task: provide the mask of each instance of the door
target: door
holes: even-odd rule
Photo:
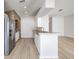
[[[4,55],[8,55],[9,53],[9,19],[7,15],[5,13],[4,18]]]
[[[9,23],[10,23],[9,28],[10,26],[9,31],[9,43],[10,47],[9,45],[10,53],[15,46],[15,21],[14,20],[10,20]]]

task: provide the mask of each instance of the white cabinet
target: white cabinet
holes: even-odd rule
[[[49,58],[53,59],[54,58],[58,58],[58,34],[54,33],[56,34],[52,33],[45,33],[47,34],[43,33],[45,34],[41,33],[40,34],[40,58]]]
[[[15,33],[15,42],[17,42],[19,38],[19,31]]]

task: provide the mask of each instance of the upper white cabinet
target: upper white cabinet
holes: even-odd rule
[[[37,22],[37,27],[43,27],[43,30],[49,32],[49,17],[47,16],[43,16],[45,17],[38,17]]]

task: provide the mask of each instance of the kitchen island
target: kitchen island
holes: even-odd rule
[[[48,58],[51,59],[49,58],[54,59],[58,59],[58,38],[59,34],[55,32],[51,33],[44,31],[34,31],[35,35],[34,33],[34,37],[35,39],[34,40],[38,51],[39,53],[39,59],[46,59]]]

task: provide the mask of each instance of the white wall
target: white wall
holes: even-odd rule
[[[74,16],[72,15],[68,16],[65,16],[64,19],[64,32],[65,36],[72,37],[74,37]]]
[[[38,17],[35,17],[34,24],[35,27],[38,27]]]
[[[74,16],[72,15],[68,16],[64,16],[66,17],[62,16],[58,16],[52,17],[52,22],[53,20],[52,25],[53,25],[52,28],[53,33],[54,32],[58,32],[63,36],[72,37],[73,39],[74,35]]]
[[[53,27],[52,25],[52,31],[55,32],[59,32],[61,34],[59,35],[64,35],[64,17],[58,16],[54,16],[56,17],[52,17],[52,23]]]
[[[21,20],[21,37],[24,38],[33,38],[33,34],[32,30],[34,29],[34,17],[26,16],[27,17],[22,17]]]

